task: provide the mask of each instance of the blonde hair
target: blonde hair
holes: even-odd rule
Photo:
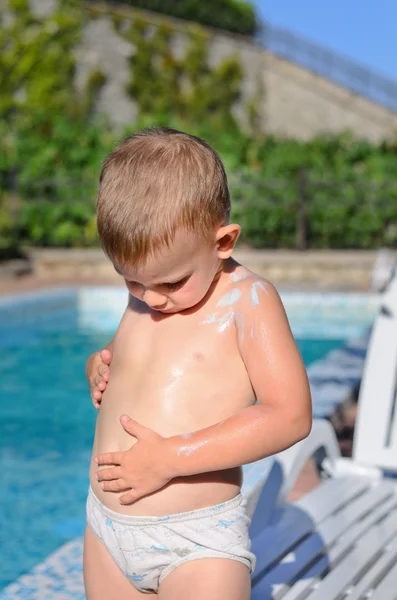
[[[230,198],[225,171],[219,155],[203,139],[166,127],[157,127],[139,131],[123,140],[105,160],[101,171],[97,203],[97,228],[102,245],[109,258],[118,264],[131,266],[144,262],[147,257],[170,245],[177,229],[184,228],[202,239],[208,239],[221,224],[228,222],[230,210]]]

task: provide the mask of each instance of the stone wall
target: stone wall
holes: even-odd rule
[[[264,111],[266,119],[266,129],[276,134],[293,138],[308,139],[321,132],[335,132],[347,129],[354,131],[357,135],[376,141],[393,134],[397,133],[397,113],[386,108],[290,62],[265,52],[264,57],[264,86],[266,93],[264,104]]]
[[[240,97],[232,111],[243,126],[247,125],[249,104],[256,103],[258,127],[265,131],[283,136],[306,139],[323,132],[338,132],[349,129],[359,136],[376,141],[397,133],[397,113],[356,94],[297,65],[271,54],[242,36],[206,29],[206,33],[209,37],[209,62],[213,67],[227,57],[238,57],[244,73]],[[98,68],[107,78],[99,94],[96,109],[109,115],[116,126],[133,122],[138,112],[137,105],[124,88],[130,76],[129,58],[136,50],[132,44],[117,33],[112,23],[113,16],[117,15],[127,22],[141,17],[152,22],[154,29],[164,22],[174,30],[173,52],[183,54],[187,48],[186,37],[188,28],[193,26],[180,20],[123,6],[110,5],[95,2],[95,18],[88,9],[79,47],[76,50],[77,63],[76,84],[82,90],[91,72]],[[39,17],[52,12],[56,5],[55,0],[29,0],[32,11]]]

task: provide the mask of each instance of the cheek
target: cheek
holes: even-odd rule
[[[141,299],[142,299],[143,294],[142,290],[139,285],[135,285],[130,283],[126,281],[126,286],[130,294],[136,298]]]
[[[196,277],[194,281],[189,280],[189,282],[176,294],[174,299],[175,303],[187,303],[199,301],[205,296],[212,281],[207,282],[205,278]]]

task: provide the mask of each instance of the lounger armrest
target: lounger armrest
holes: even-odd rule
[[[284,474],[283,483],[279,492],[277,504],[285,502],[299,475],[308,459],[322,451],[321,461],[326,457],[328,465],[333,465],[341,456],[337,439],[332,425],[325,419],[315,419],[312,425],[312,429],[308,437],[286,450],[278,454],[276,458],[281,467]]]
[[[384,476],[381,468],[363,464],[349,458],[341,457],[336,460],[332,461],[325,459],[322,465],[327,476],[334,477],[356,476],[365,477],[369,477],[373,479],[380,479]]]
[[[340,456],[339,448],[333,428],[329,422],[323,419],[313,420],[312,430],[308,437],[290,448],[271,457],[273,461],[267,463],[266,476],[263,480],[263,486],[256,486],[255,495],[251,494],[249,501],[249,516],[252,516],[251,531],[252,535],[268,523],[277,507],[286,501],[303,467],[308,460],[322,450],[333,464]]]

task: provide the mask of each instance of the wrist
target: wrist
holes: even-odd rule
[[[178,450],[180,445],[178,441],[179,436],[173,436],[168,438],[164,438],[163,450],[164,452],[163,457],[167,473],[171,479],[184,475],[180,470],[180,463],[178,454]]]

